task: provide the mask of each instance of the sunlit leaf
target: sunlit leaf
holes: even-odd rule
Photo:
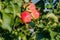
[[[7,29],[7,30],[11,31],[12,29],[10,26],[11,19],[10,16],[6,15],[8,14],[3,14],[3,18],[2,27],[3,29]]]

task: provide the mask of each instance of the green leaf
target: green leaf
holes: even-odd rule
[[[4,40],[4,38],[2,37],[0,37],[0,40]]]
[[[2,28],[5,29],[9,30],[10,31],[13,29],[10,27],[11,17],[8,15],[4,13],[3,16]]]
[[[57,34],[56,36],[56,40],[60,40],[60,34]]]
[[[10,4],[6,9],[5,7],[5,13],[13,13],[13,10]]]
[[[47,19],[48,17],[51,18],[56,22],[58,22],[58,17],[53,13],[48,13],[46,16]]]
[[[21,36],[20,37],[19,35],[18,40],[21,40]]]
[[[60,27],[60,23],[56,26]]]
[[[21,7],[22,3],[18,2],[17,4],[19,5],[14,5],[13,2],[10,2],[11,6],[12,6],[14,18],[17,16],[20,17],[21,9]]]
[[[57,9],[54,9],[54,13],[57,13]]]
[[[6,13],[10,13],[10,11],[7,7],[5,10]]]
[[[44,25],[42,23],[37,26],[43,28],[44,28]]]
[[[56,32],[55,32],[50,29],[49,30],[51,38],[51,40],[56,40],[54,38],[56,34]]]
[[[49,0],[50,3],[54,2],[52,1],[54,0]]]
[[[20,8],[22,5],[22,0],[18,0],[20,1],[17,3]]]
[[[13,10],[14,17],[14,19],[16,15],[15,4],[14,6],[13,2],[10,2],[11,5]]]
[[[46,7],[47,8],[52,8],[52,5],[51,4],[47,4]]]
[[[20,39],[24,40],[28,40],[26,39],[26,35],[24,35],[21,31],[20,33],[19,36],[20,34]]]
[[[2,7],[1,6],[2,4],[0,0],[0,12]]]

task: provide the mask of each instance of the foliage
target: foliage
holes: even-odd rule
[[[23,10],[24,12],[24,9],[22,7],[23,3],[28,1],[18,0],[0,0],[0,40],[60,40],[60,2],[56,2],[56,5],[58,6],[52,7],[52,2],[49,2],[51,3],[46,6],[45,7],[44,2],[46,1],[42,0],[37,3],[36,4],[37,9],[40,11],[40,16],[37,20],[33,20],[28,24],[26,24],[22,23],[21,19],[20,18],[21,16],[20,15]],[[47,8],[49,8],[45,11],[44,11],[46,7]],[[50,10],[50,11],[46,11],[49,10]],[[43,2],[43,3],[42,4],[42,2]],[[53,11],[51,11],[51,10],[52,10]]]

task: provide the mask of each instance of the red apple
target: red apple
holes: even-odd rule
[[[27,11],[25,11],[21,13],[21,19],[23,23],[27,23],[31,22],[32,18],[31,14]]]

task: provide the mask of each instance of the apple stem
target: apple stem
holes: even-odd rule
[[[26,24],[26,28],[28,29],[28,24]]]

